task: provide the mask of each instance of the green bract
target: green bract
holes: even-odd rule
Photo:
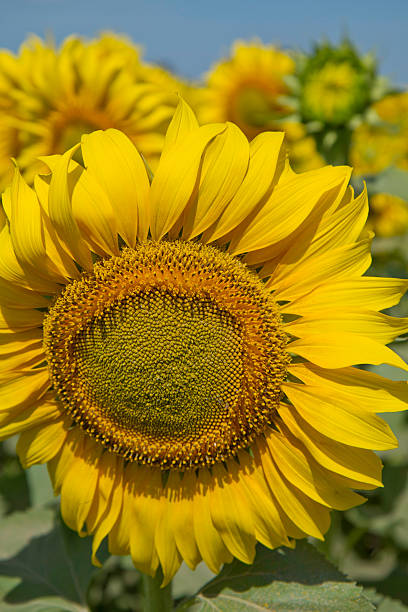
[[[316,46],[312,55],[304,61],[298,77],[301,85],[300,94],[300,111],[304,121],[317,121],[335,126],[346,123],[357,114],[363,112],[371,102],[376,78],[376,63],[372,56],[360,56],[355,48],[349,41],[345,40],[340,46],[336,47],[327,42]]]

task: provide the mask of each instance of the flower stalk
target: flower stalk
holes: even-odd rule
[[[154,577],[152,577],[146,574],[142,573],[144,596],[144,612],[169,612],[173,609],[172,588],[171,582],[161,589],[161,585],[163,578],[162,572],[159,570]]]

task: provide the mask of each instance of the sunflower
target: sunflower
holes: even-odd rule
[[[352,136],[350,158],[357,174],[375,174],[392,165],[408,171],[408,91],[387,96],[380,101],[372,105],[370,114],[373,118],[373,122],[364,122],[354,131]]]
[[[10,157],[15,157],[26,179],[31,182],[35,174],[42,166],[37,157],[62,153],[79,141],[81,135],[98,129],[117,128],[126,133],[150,163],[156,164],[163,145],[165,131],[177,104],[175,82],[157,83],[154,66],[150,68],[141,62],[138,49],[125,39],[104,33],[99,39],[87,42],[77,37],[68,38],[57,51],[52,44],[31,37],[22,47],[18,57],[6,51],[0,52],[0,184],[6,184],[10,167]]]
[[[365,58],[360,56],[355,48],[349,41],[345,40],[340,46],[336,47],[328,43],[324,43],[316,46],[313,52],[308,58],[304,58],[298,77],[300,82],[300,109],[304,121],[317,121],[327,125],[335,126],[347,124],[356,114],[361,113],[366,109],[372,100],[373,91],[376,77],[374,60],[369,56]]]
[[[272,45],[266,46],[257,41],[250,43],[237,41],[232,49],[230,58],[219,62],[207,75],[205,85],[201,90],[197,89],[195,99],[190,98],[196,109],[201,123],[231,121],[238,125],[250,140],[263,131],[277,130],[286,132],[292,163],[299,172],[320,167],[325,163],[316,150],[313,138],[307,136],[303,125],[293,119],[294,108],[285,97],[291,92],[286,79],[294,74],[295,66],[294,60],[287,54]]]
[[[373,230],[376,235],[383,237],[389,237],[403,234],[408,231],[408,203],[400,197],[385,193],[376,193],[370,199],[370,215],[367,223],[367,227]]]
[[[257,540],[268,547],[293,546],[296,539],[311,536],[322,539],[329,526],[331,508],[343,510],[365,501],[356,491],[381,487],[381,462],[371,449],[388,450],[398,444],[389,427],[374,413],[406,409],[408,386],[353,367],[363,363],[387,363],[407,370],[404,361],[385,345],[408,330],[408,322],[378,312],[398,302],[408,285],[406,280],[362,276],[370,264],[370,235],[366,235],[367,193],[355,197],[348,184],[350,168],[328,167],[296,175],[286,160],[283,132],[259,134],[250,144],[234,123],[199,126],[190,108],[181,101],[167,132],[165,147],[151,184],[142,158],[127,136],[114,129],[90,133],[64,155],[45,158],[49,173],[37,176],[31,189],[17,171],[3,198],[0,270],[2,399],[0,413],[0,439],[20,433],[17,449],[23,467],[46,462],[56,495],[60,493],[62,517],[73,530],[93,536],[93,561],[105,536],[112,554],[131,555],[136,568],[153,576],[160,565],[167,584],[184,560],[193,569],[202,559],[214,573],[234,557],[251,564]],[[72,160],[80,146],[83,166]]]

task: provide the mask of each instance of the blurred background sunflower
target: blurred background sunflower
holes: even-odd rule
[[[115,129],[123,131],[139,151],[149,181],[166,158],[161,156],[180,95],[192,106],[200,124],[228,121],[237,126],[249,141],[249,158],[256,165],[263,159],[268,131],[285,133],[285,146],[295,172],[320,171],[327,163],[355,167],[342,206],[349,206],[356,194],[367,192],[370,206],[362,236],[373,231],[372,262],[364,277],[392,277],[400,288],[408,275],[408,174],[407,71],[403,47],[408,9],[401,1],[358,3],[349,0],[329,8],[320,0],[307,7],[301,1],[276,6],[262,0],[254,7],[229,0],[198,5],[181,0],[132,3],[128,0],[93,3],[74,0],[67,5],[57,0],[24,0],[4,6],[0,62],[0,190],[6,190],[0,215],[3,247],[1,291],[8,296],[0,320],[0,367],[3,372],[1,418],[4,437],[25,429],[18,447],[23,463],[37,463],[48,444],[57,453],[63,428],[45,380],[37,384],[45,364],[41,327],[50,300],[87,260],[77,238],[60,249],[61,204],[47,212],[48,173],[56,174],[58,156],[95,130]],[[67,574],[55,552],[55,563],[45,562],[43,573],[56,569],[49,579],[77,605],[99,612],[142,609],[140,578],[123,558],[111,557],[89,585],[91,573],[83,559],[90,557],[86,538],[79,543],[44,510],[53,497],[47,476],[38,464],[24,473],[16,458],[14,437],[0,444],[0,513],[4,527],[0,537],[0,601],[21,602],[8,575],[12,549],[21,568],[26,554],[33,556],[27,537],[59,532],[80,569],[70,589],[57,578]],[[377,592],[369,597],[384,612],[405,609],[408,572],[407,474],[408,422],[403,412],[384,415],[401,444],[397,450],[376,453],[384,464],[384,490],[364,491],[368,504],[332,514],[332,524],[323,542],[313,541],[341,570]],[[118,147],[110,157],[111,145],[100,139],[93,153],[106,156],[102,173],[95,172],[94,160],[88,168],[90,142],[73,153],[66,190],[59,188],[59,201],[71,201],[78,230],[90,249],[92,265],[101,257],[118,255],[140,230],[144,236],[152,219],[140,209],[135,230],[133,214],[115,214],[116,201],[141,206],[127,182],[129,148]],[[78,498],[81,481],[71,466],[80,466],[86,444],[82,439],[74,458],[53,461],[71,468],[50,470],[56,492],[64,488],[63,515],[75,530],[88,511],[91,532],[96,532],[113,490],[111,466],[94,456],[99,476],[92,475],[93,504],[81,498],[79,512],[66,500]],[[222,213],[211,227],[193,197],[170,237],[202,242],[211,239],[219,249],[226,221]],[[302,416],[283,412],[312,459],[338,475],[322,439],[310,437],[313,426],[306,398],[301,398]],[[215,164],[211,175],[210,155],[222,159],[232,143],[217,136],[204,155],[201,171],[211,178],[204,186],[208,198],[215,196],[210,185],[218,185],[219,213],[227,185],[218,183],[222,165]],[[35,189],[42,209],[40,226],[47,245],[47,274],[29,229],[20,244],[18,236],[22,228],[33,228],[25,182]],[[280,464],[286,450],[282,446],[277,473],[308,496],[311,492],[305,465],[293,449],[289,463]],[[212,574],[201,564],[193,574],[183,564],[175,579],[174,592],[179,599],[201,587]],[[283,270],[277,252],[288,245],[284,238],[281,244],[265,247],[245,260],[258,273],[268,256],[267,272]],[[248,561],[252,544],[250,536],[238,546],[230,534],[214,557],[220,562],[233,554]],[[399,381],[407,377],[403,370],[383,365],[363,366],[360,377],[367,382],[373,374]],[[286,312],[284,323],[298,335],[312,333],[314,320],[299,325],[299,313]],[[180,559],[157,534],[157,548],[170,574]],[[380,316],[408,316],[405,297],[397,305],[390,298]],[[392,349],[406,361],[405,329],[397,327]],[[287,394],[294,400],[302,369],[294,362]],[[133,476],[143,489],[147,484],[123,464],[128,499]],[[231,172],[242,164],[242,144],[236,142]],[[124,552],[127,538],[115,527],[116,552]],[[9,372],[28,373],[26,381],[10,387]],[[36,393],[45,391],[47,401],[41,410],[34,411]],[[21,266],[23,244],[32,244],[32,259]],[[327,531],[322,515],[308,512],[320,532]],[[196,560],[190,538],[189,552],[181,555],[192,567]],[[294,463],[306,479],[301,486],[290,470]],[[74,423],[67,436],[78,442],[80,425]],[[47,275],[56,268],[65,272],[50,283]],[[211,547],[204,552],[213,571],[219,568],[211,557]],[[319,537],[298,514],[304,532]],[[14,402],[23,401],[24,409],[16,420]],[[324,207],[334,193],[322,192],[320,206]],[[187,167],[179,180],[181,191],[189,177]],[[231,233],[224,243],[232,249],[237,233]],[[7,190],[15,174],[15,164],[22,178]],[[379,458],[371,474],[378,484]],[[253,236],[258,238],[265,229],[261,222]],[[134,535],[131,546],[135,560],[138,554]],[[292,244],[305,245],[295,232]],[[259,522],[261,507],[250,510]],[[239,223],[238,234],[246,227],[243,216]],[[111,189],[113,174],[120,190]],[[41,545],[34,556],[41,564]],[[165,491],[175,490],[173,477]],[[253,188],[243,194],[251,202]],[[264,177],[254,191],[258,198]],[[342,231],[333,227],[333,241]],[[15,547],[6,534],[15,533]],[[285,444],[285,424],[279,434]],[[91,204],[84,207],[78,193]],[[172,135],[182,128],[175,122]],[[179,545],[183,534],[176,529]],[[27,307],[33,316],[27,323]],[[81,367],[93,370],[85,360]],[[122,164],[112,162],[119,154]],[[343,319],[335,324],[344,330]],[[102,545],[99,557],[107,556]]]
[[[126,38],[104,33],[97,39],[89,41],[73,36],[65,40],[58,49],[53,43],[32,37],[23,45],[16,56],[5,50],[0,53],[0,145],[2,174],[0,180],[3,188],[10,178],[11,163],[9,158],[14,158],[29,182],[43,166],[38,160],[40,156],[62,153],[75,144],[83,133],[114,127],[122,130],[136,143],[148,162],[154,166],[157,162],[163,146],[164,134],[177,103],[177,91],[182,90],[182,83],[162,68],[148,65],[141,60],[139,49]]]

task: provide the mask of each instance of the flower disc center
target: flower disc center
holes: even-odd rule
[[[205,431],[219,423],[228,413],[228,404],[235,405],[239,393],[243,368],[241,350],[242,342],[240,326],[228,312],[221,310],[209,300],[178,295],[153,289],[127,298],[109,309],[100,319],[93,320],[78,337],[73,356],[77,365],[78,381],[88,401],[103,407],[104,414],[119,426],[144,434],[183,439],[197,438]]]
[[[44,341],[52,382],[60,400],[76,424],[110,450],[132,461],[168,468],[187,469],[222,461],[249,445],[253,438],[274,421],[289,358],[285,350],[286,337],[282,330],[278,308],[258,277],[237,259],[212,247],[191,242],[145,242],[134,249],[124,249],[119,256],[96,263],[92,272],[69,284],[50,309],[44,323]]]

